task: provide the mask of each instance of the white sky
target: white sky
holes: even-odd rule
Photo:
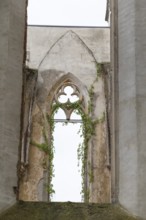
[[[62,123],[56,123],[55,127],[54,136],[54,141],[55,151],[54,160],[53,162],[55,170],[54,172],[55,176],[52,181],[54,190],[55,190],[55,194],[53,196],[52,201],[64,201],[81,202],[81,195],[80,193],[82,189],[81,182],[82,184],[81,171],[81,162],[79,168],[78,166],[77,153],[77,149],[79,144],[83,142],[78,133],[80,127],[80,123],[76,123],[76,124],[69,123],[68,125],[62,126]]]
[[[108,24],[105,20],[106,4],[106,0],[29,0],[28,9],[28,24],[43,25],[48,25],[79,26],[108,26]]]
[[[81,202],[81,193],[80,195],[82,188],[81,165],[81,160],[78,167],[77,151],[79,144],[83,143],[83,137],[82,139],[78,133],[80,129],[80,123],[69,123],[63,127],[62,123],[55,123],[55,129],[53,134],[54,138],[54,143],[55,151],[53,163],[54,165],[54,172],[55,176],[52,181],[54,190],[55,190],[55,194],[53,196],[52,201],[64,201]],[[76,102],[79,98],[75,95],[71,94],[75,91],[69,86],[67,86],[64,90],[64,91],[67,95],[59,95],[58,99],[60,103],[65,103],[69,100],[68,99],[72,102]],[[66,119],[66,116],[64,111],[60,108],[56,114],[54,115],[54,119]],[[76,114],[75,112],[72,112],[70,119],[77,119],[81,120],[81,116]]]

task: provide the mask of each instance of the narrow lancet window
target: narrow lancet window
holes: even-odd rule
[[[59,87],[55,94],[52,107],[54,111],[53,113],[54,121],[54,130],[53,134],[54,146],[54,157],[53,161],[54,169],[54,176],[52,179],[52,184],[54,189],[54,193],[52,197],[52,201],[65,201],[82,202],[82,194],[81,196],[83,182],[82,177],[82,165],[79,161],[78,150],[79,146],[83,144],[83,138],[78,131],[81,129],[82,120],[81,116],[77,109],[82,107],[83,98],[77,86],[69,82]]]

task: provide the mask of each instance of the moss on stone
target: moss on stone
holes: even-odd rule
[[[137,219],[129,215],[122,209],[117,205],[101,204],[103,205],[96,204],[74,203],[70,202],[62,203],[57,203],[31,202],[20,202],[2,214],[0,216],[0,220],[135,220]]]

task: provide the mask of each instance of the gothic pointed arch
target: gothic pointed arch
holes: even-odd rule
[[[57,78],[61,76],[61,77],[66,73],[74,73],[75,76],[82,81],[83,77],[84,79],[84,84],[88,87],[91,85],[96,76],[97,70],[96,65],[97,67],[97,62],[94,56],[94,54],[90,49],[84,42],[79,35],[72,31],[68,31],[55,42],[48,51],[42,60],[39,66],[38,72],[40,84],[47,86],[45,80],[43,80],[47,78],[51,83],[52,84],[54,84]],[[71,44],[73,49],[71,50],[70,46]]]
[[[49,49],[41,61],[38,68],[40,70],[44,68],[44,66],[43,68],[45,62],[46,62],[48,55],[49,57],[51,53],[56,49],[57,49],[58,46],[63,45],[64,48],[64,46],[69,47],[71,43],[77,45],[75,46],[83,47],[85,51],[84,51],[85,53],[88,52],[95,62],[96,60],[96,59],[93,52],[92,51],[79,35],[74,31],[72,30],[70,30],[66,32],[61,36],[57,39]]]
[[[88,126],[90,135],[89,136],[87,146],[87,167],[85,172],[86,178],[86,188],[89,192],[88,199],[89,202],[110,202],[110,172],[108,168],[109,166],[109,153],[108,136],[107,115],[104,79],[102,71],[94,57],[93,53],[77,34],[71,31],[69,31],[55,42],[49,50],[39,66],[37,84],[37,90],[35,100],[33,107],[30,143],[26,150],[27,154],[28,167],[24,177],[20,180],[20,188],[19,199],[27,201],[46,201],[50,198],[51,190],[50,186],[51,182],[51,175],[52,164],[51,166],[52,148],[50,151],[51,141],[51,127],[48,121],[48,116],[50,117],[52,112],[51,108],[54,100],[58,102],[58,98],[61,94],[66,95],[64,90],[67,85],[71,86],[73,91],[70,95],[77,95],[80,101],[89,123]],[[68,101],[65,109],[68,120],[73,109],[66,109],[70,102]],[[49,185],[48,192],[45,187]],[[70,46],[72,43],[72,50],[70,50]]]
[[[57,98],[60,95],[58,94],[64,93],[64,91],[65,87],[69,86],[73,88],[73,94],[71,95],[76,95],[78,96],[80,101],[82,102],[83,109],[86,113],[88,110],[88,102],[89,98],[87,89],[85,85],[73,74],[72,73],[68,73],[58,79],[54,84],[48,94],[47,101],[46,111],[50,111],[50,108],[53,102],[53,99],[55,99],[58,103]],[[61,89],[61,93],[60,91]]]

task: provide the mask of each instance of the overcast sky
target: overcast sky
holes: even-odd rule
[[[55,176],[53,179],[53,187],[55,191],[55,193],[53,196],[52,201],[64,201],[81,202],[81,196],[80,191],[81,193],[82,187],[81,185],[82,181],[81,172],[79,172],[81,169],[81,162],[79,167],[78,168],[77,149],[79,144],[83,142],[78,133],[80,127],[80,123],[76,123],[76,124],[69,123],[68,125],[62,126],[62,123],[55,123],[54,140],[55,152],[53,164],[54,164],[54,172]]]
[[[106,4],[106,0],[29,0],[28,9],[28,24],[43,25],[48,25],[79,26],[108,26],[108,24],[105,20]]]
[[[80,192],[82,191],[82,181],[81,172],[81,161],[79,162],[80,166],[77,166],[79,161],[78,160],[77,151],[79,144],[82,144],[83,140],[78,133],[80,129],[80,123],[73,123],[75,124],[69,123],[63,127],[61,123],[55,123],[55,129],[53,134],[54,138],[54,143],[55,151],[53,163],[54,165],[54,172],[55,176],[52,181],[55,192],[53,196],[52,201],[64,201],[81,202],[81,196]],[[74,102],[78,100],[76,96],[72,96],[73,90],[71,87],[67,86],[64,90],[64,92],[68,95],[63,95],[59,96],[59,102],[63,103],[67,103],[68,97],[71,102],[73,101]],[[60,108],[56,114],[55,113],[54,119],[66,119],[66,116],[64,111]],[[71,115],[71,119],[80,119],[81,121],[81,116],[80,116],[73,112]]]

